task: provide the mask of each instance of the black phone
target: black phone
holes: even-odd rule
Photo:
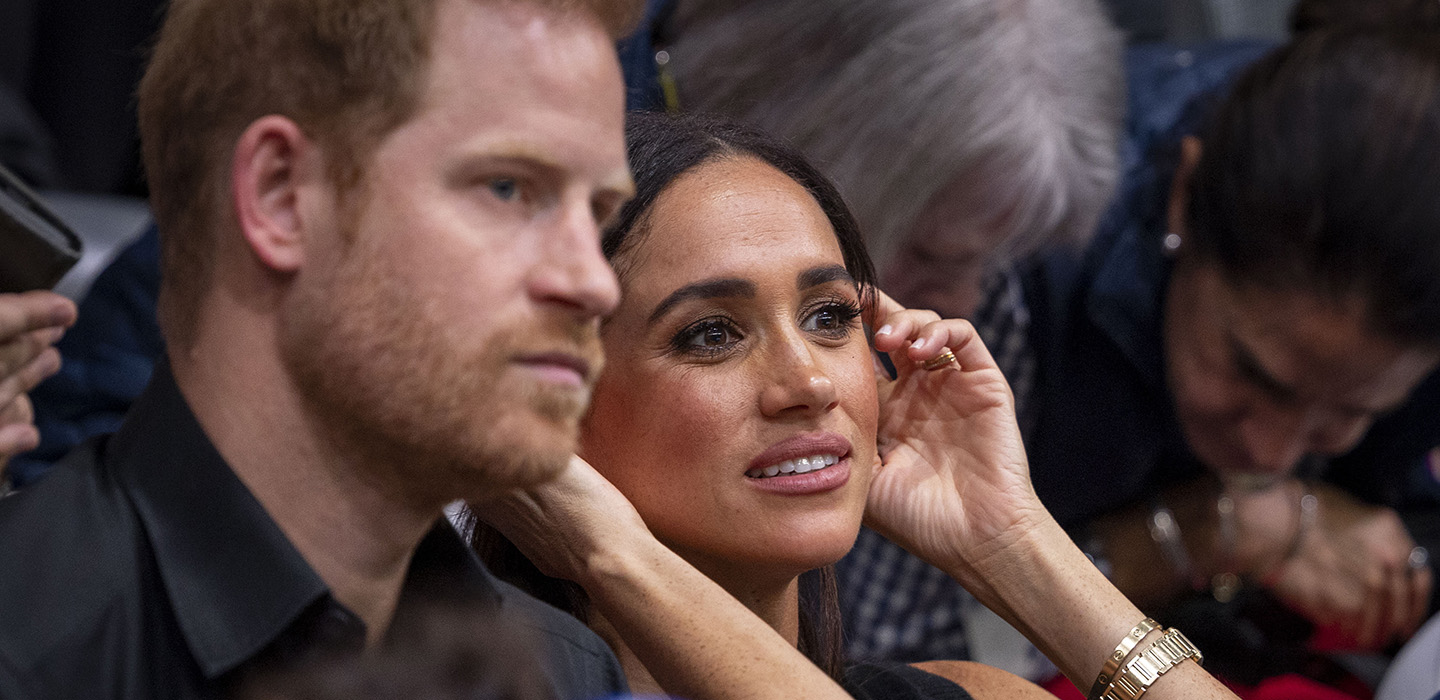
[[[0,165],[0,294],[52,288],[80,258],[82,246],[79,237],[14,174]]]

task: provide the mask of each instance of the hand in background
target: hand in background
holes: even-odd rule
[[[1048,517],[1030,485],[1026,457],[1015,417],[1013,395],[1005,379],[971,324],[962,320],[943,320],[931,311],[907,310],[882,294],[871,322],[876,327],[875,347],[891,354],[899,374],[895,381],[880,378],[879,466],[870,490],[866,523],[922,558],[948,571],[957,565],[963,569],[1006,547],[1032,524]],[[924,363],[941,355],[947,346],[958,361],[931,371]],[[980,582],[967,575],[966,586]]]
[[[60,368],[60,355],[52,346],[77,317],[75,305],[64,297],[45,290],[20,294],[0,294],[0,479],[6,462],[14,455],[37,447],[40,437],[32,423],[33,415],[27,393]]]
[[[1313,491],[1320,501],[1316,525],[1306,533],[1295,556],[1284,562],[1269,577],[1274,595],[1321,627],[1332,627],[1357,649],[1374,650],[1387,646],[1392,640],[1408,638],[1424,619],[1434,578],[1429,568],[1411,569],[1407,562],[1415,543],[1394,510],[1366,504],[1333,487],[1318,484]]]

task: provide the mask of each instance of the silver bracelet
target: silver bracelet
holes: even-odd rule
[[[1152,510],[1148,523],[1151,537],[1160,549],[1163,557],[1178,577],[1188,583],[1193,590],[1204,590],[1206,582],[1202,578],[1198,577],[1181,537],[1180,529],[1172,511],[1162,503],[1157,503]]]

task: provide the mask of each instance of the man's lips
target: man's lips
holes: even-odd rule
[[[563,352],[540,352],[521,355],[516,358],[517,363],[542,375],[560,382],[586,385],[591,381],[593,371],[592,363],[580,355]]]

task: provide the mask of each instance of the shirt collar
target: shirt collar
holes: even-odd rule
[[[1085,300],[1087,313],[1099,330],[1112,342],[1148,385],[1157,390],[1166,391],[1164,360],[1163,314],[1167,286],[1172,265],[1162,252],[1159,237],[1142,235],[1134,225],[1120,231],[1099,262],[1094,282]]]
[[[258,656],[310,607],[330,595],[328,588],[215,449],[183,398],[165,361],[161,361],[149,385],[110,442],[106,458],[116,478],[131,497],[148,536],[170,603],[190,650],[205,676],[216,679]],[[398,617],[414,599],[454,596],[494,603],[499,600],[494,581],[443,517],[415,550],[404,586]]]

